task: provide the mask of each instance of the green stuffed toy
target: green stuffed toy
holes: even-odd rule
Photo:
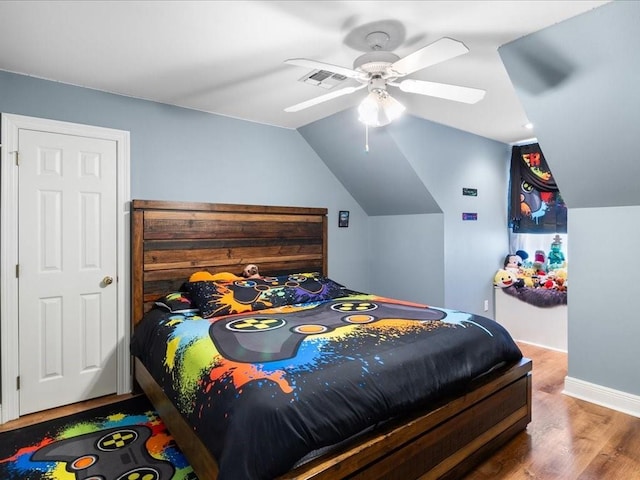
[[[561,268],[565,266],[565,257],[561,249],[562,245],[561,238],[556,234],[551,245],[551,249],[549,253],[547,258],[549,269],[554,269]]]

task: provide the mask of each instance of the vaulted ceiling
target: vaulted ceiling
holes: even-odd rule
[[[390,38],[385,48],[403,57],[446,36],[458,40],[468,46],[468,53],[411,74],[411,78],[486,89],[485,99],[474,105],[393,90],[392,95],[404,104],[411,115],[505,143],[516,142],[536,135],[524,126],[528,120],[498,53],[498,48],[519,38],[595,8],[608,1],[233,1],[4,1],[0,2],[0,69],[129,96],[191,108],[255,122],[296,129],[355,107],[367,93],[360,91],[290,114],[283,108],[333,91],[301,81],[312,70],[283,63],[285,59],[302,57],[352,69],[355,58],[371,48],[366,41],[367,32],[384,31]],[[562,81],[571,63],[540,47],[536,54],[526,59],[542,77],[531,77],[532,88],[543,88]],[[355,80],[347,79],[341,85],[356,85]]]

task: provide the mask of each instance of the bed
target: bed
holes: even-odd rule
[[[373,479],[458,478],[526,427],[531,418],[531,362],[523,357],[505,330],[491,320],[456,311],[425,306],[353,291],[327,277],[327,209],[317,208],[191,203],[136,200],[132,201],[132,305],[134,372],[136,382],[155,406],[200,479]],[[257,263],[265,277],[249,283],[219,276],[239,272],[246,263]],[[187,280],[199,272],[208,272],[216,279]],[[249,290],[256,295],[237,300]]]

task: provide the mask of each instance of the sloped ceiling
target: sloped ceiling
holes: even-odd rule
[[[302,57],[349,68],[364,51],[371,51],[364,32],[392,28],[389,49],[403,57],[443,37],[452,37],[469,47],[469,53],[411,74],[411,78],[484,89],[488,92],[481,102],[471,105],[403,92],[392,86],[394,94],[414,116],[507,143],[535,136],[524,126],[528,121],[496,51],[500,45],[604,4],[609,0],[553,0],[360,1],[186,1],[131,0],[127,1],[46,1],[0,1],[0,69],[85,87],[180,106],[269,125],[295,129],[357,105],[366,94],[362,90],[295,113],[285,113],[284,108],[328,93],[324,88],[298,81],[311,71],[283,63],[285,59]],[[357,81],[346,80],[352,87]]]
[[[640,158],[638,146],[640,127],[640,56],[637,49],[640,44],[640,1],[617,1],[512,42],[499,49],[499,53],[530,120],[536,124],[536,136],[568,206],[574,208],[625,206],[640,205]]]
[[[369,129],[367,142],[367,133],[364,126],[353,120],[358,116],[354,108],[313,123],[298,130],[309,144],[365,211],[370,216],[413,214],[442,213],[441,209],[400,150],[386,128],[375,128]],[[402,120],[388,127],[401,128]],[[366,151],[366,143],[370,148]]]

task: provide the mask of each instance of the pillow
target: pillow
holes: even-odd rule
[[[189,282],[202,281],[227,281],[240,280],[244,278],[229,272],[221,272],[213,274],[207,271],[200,271],[192,274],[189,279]]]
[[[344,296],[350,293],[345,287],[317,273],[298,273],[298,274],[250,279],[242,279],[230,281],[219,281],[203,280],[187,283],[185,287],[190,295],[194,304],[200,311],[201,316],[205,318],[239,313],[243,313],[294,304],[325,301]]]
[[[198,313],[199,309],[194,305],[188,293],[182,292],[173,292],[165,295],[154,302],[156,305],[166,309],[172,313],[181,313],[185,314],[192,313]]]

